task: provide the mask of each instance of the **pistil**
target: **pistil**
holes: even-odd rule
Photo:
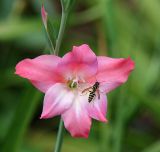
[[[78,84],[78,82],[74,80],[68,80],[68,82],[67,83],[69,88],[73,89],[77,88]]]

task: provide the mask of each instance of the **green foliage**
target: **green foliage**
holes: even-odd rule
[[[70,11],[71,7],[73,6],[74,0],[61,0],[62,7],[65,12]]]
[[[25,132],[28,127],[27,127],[31,120],[32,116],[34,113],[35,109],[39,103],[41,95],[39,92],[35,91],[35,89],[31,88],[28,87],[24,95],[22,100],[17,107],[12,123],[10,126],[9,130],[6,137],[6,140],[3,141],[5,141],[2,149],[5,152],[10,152],[10,151],[14,152],[19,151],[20,145],[21,143]]]
[[[54,47],[55,47],[56,44],[57,32],[56,32],[54,27],[50,19],[48,19],[47,22],[47,31],[50,42],[49,44]],[[50,44],[51,43],[53,44]],[[52,47],[51,46],[51,48],[52,48]]]
[[[136,63],[136,67],[127,83],[111,93],[108,94],[108,110],[107,117],[109,122],[105,124],[94,120],[89,139],[73,139],[66,131],[62,151],[75,152],[75,151],[98,152],[156,152],[160,151],[159,141],[160,117],[160,107],[159,98],[160,82],[159,78],[160,72],[160,64],[159,60],[160,54],[160,43],[159,36],[160,30],[159,9],[160,5],[159,0],[133,0],[129,1],[115,0],[92,0],[82,1],[78,0],[75,4],[70,16],[69,25],[66,31],[60,51],[60,57],[73,46],[83,43],[88,43],[97,54],[106,54],[112,57],[126,57],[130,56]],[[0,93],[0,151],[9,152],[17,152],[18,150],[24,152],[32,152],[51,151],[54,145],[57,131],[58,123],[57,119],[45,120],[39,120],[42,107],[42,95],[25,80],[14,75],[14,68],[17,62],[24,58],[30,58],[38,56],[44,52],[48,53],[49,48],[46,44],[45,37],[45,33],[42,27],[42,23],[40,13],[40,3],[38,0],[33,2],[22,0],[0,0],[0,6],[1,10],[0,17],[0,48],[1,52],[0,61]],[[48,14],[53,16],[48,21],[48,28],[52,42],[55,47],[55,38],[57,38],[57,28],[52,23],[59,23],[61,9],[57,1],[46,0]],[[73,0],[60,0],[66,12],[69,10]],[[55,31],[52,31],[52,26],[54,26]]]

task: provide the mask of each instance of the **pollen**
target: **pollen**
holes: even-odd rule
[[[73,80],[69,80],[67,83],[69,88],[73,89],[77,88],[78,84],[77,82]]]

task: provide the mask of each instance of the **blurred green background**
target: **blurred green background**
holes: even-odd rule
[[[88,139],[75,139],[70,136],[68,132],[65,132],[62,152],[160,152],[160,79],[160,21],[160,0],[91,0],[76,0],[69,17],[66,31],[61,49],[61,55],[70,50],[73,45],[79,45],[86,42],[99,55],[106,55],[112,57],[126,57],[130,56],[136,63],[136,68],[129,78],[127,83],[112,92],[108,94],[108,109],[107,116],[109,123],[103,123],[94,121],[91,130],[90,135]],[[14,70],[16,63],[25,58],[32,58],[45,53],[49,53],[49,46],[46,39],[45,32],[41,19],[40,11],[41,5],[41,1],[37,0],[0,0],[0,152],[49,152],[53,151],[59,122],[59,117],[46,120],[40,120],[39,117],[41,113],[44,95],[38,91],[26,80],[19,77],[14,74]],[[59,0],[45,0],[45,6],[52,20],[55,27],[55,32],[58,29],[61,15],[61,8]]]

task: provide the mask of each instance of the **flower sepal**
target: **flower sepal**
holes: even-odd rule
[[[49,44],[52,50],[54,51],[56,43],[56,41],[57,33],[55,29],[56,29],[53,25],[49,17],[47,12],[46,11],[44,5],[42,5],[41,10],[41,14],[43,23],[46,31],[49,42]]]

